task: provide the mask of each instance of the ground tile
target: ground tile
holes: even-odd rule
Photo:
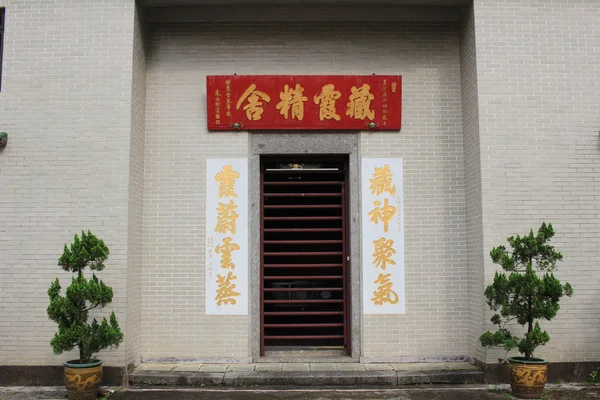
[[[278,372],[282,370],[282,364],[280,363],[258,363],[257,365],[256,363],[255,371],[260,372]]]
[[[202,365],[203,364],[181,364],[176,366],[173,370],[175,372],[195,372],[199,371],[199,370]]]
[[[418,363],[393,363],[395,364],[391,364],[394,370],[397,371],[422,371],[422,369]]]
[[[444,363],[417,363],[417,364],[422,371],[438,371],[445,370],[446,368],[446,364]]]
[[[365,369],[368,371],[384,371],[393,370],[393,367],[389,364],[364,364]]]
[[[227,372],[249,372],[254,371],[256,364],[230,364],[227,369]]]
[[[470,364],[467,362],[448,362],[450,363],[445,363],[445,366],[447,370],[473,370],[477,371],[478,370],[475,366]]]
[[[142,363],[135,367],[136,372],[137,371],[146,371],[151,370],[150,366],[156,365],[154,364],[146,363]]]
[[[228,364],[203,364],[201,368],[200,367],[200,372],[226,372],[227,370]]]
[[[170,371],[178,365],[176,364],[154,363],[142,363],[137,369],[137,370],[150,371]]]
[[[349,372],[360,371],[365,371],[365,368],[363,364],[355,363],[341,363],[337,365],[339,371]]]
[[[286,372],[310,371],[310,364],[306,363],[283,363],[283,371]]]
[[[313,371],[327,372],[330,371],[338,371],[338,367],[337,364],[333,363],[311,363],[310,366],[310,370]]]

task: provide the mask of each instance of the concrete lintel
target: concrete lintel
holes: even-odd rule
[[[447,7],[383,6],[326,6],[306,7],[292,6],[216,6],[194,7],[171,7],[149,8],[147,12],[147,22],[226,22],[230,21],[241,22],[260,22],[289,21],[300,22],[323,21],[416,21],[455,22],[459,20],[459,8]]]

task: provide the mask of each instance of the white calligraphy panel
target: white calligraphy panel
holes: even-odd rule
[[[363,158],[361,173],[362,229],[362,266],[363,314],[405,314],[405,308],[404,228],[403,167],[403,161],[399,158]]]
[[[206,315],[248,315],[248,159],[209,159],[206,168]]]

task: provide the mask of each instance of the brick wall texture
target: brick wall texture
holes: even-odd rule
[[[405,249],[405,273],[406,315],[363,316],[362,340],[364,357],[381,360],[390,359],[467,355],[467,267],[465,249],[465,210],[459,35],[457,23],[390,23],[389,25],[373,24],[367,27],[376,37],[368,51],[354,52],[354,59],[366,72],[372,70],[376,73],[401,73],[403,77],[403,119],[402,132],[361,133],[360,157],[401,157],[404,165]],[[365,36],[373,40],[373,34],[365,32]]]
[[[362,331],[364,355],[370,357],[433,355],[466,355],[467,316],[464,205],[459,45],[458,30],[455,23],[335,23],[328,24],[305,23],[165,24],[151,26],[149,37],[145,199],[144,197],[145,249],[143,335],[143,357],[188,356],[240,356],[248,353],[247,318],[204,317],[204,249],[204,160],[208,157],[247,156],[247,135],[242,133],[225,135],[207,132],[204,112],[205,75],[225,73],[252,74],[383,74],[403,72],[404,117],[402,134],[363,134],[360,153],[367,157],[403,157],[405,161],[407,292],[408,314],[398,317],[365,317]]]
[[[250,138],[246,132],[207,133],[205,75],[228,74],[401,74],[403,78],[403,131],[360,133],[360,157],[400,157],[404,159],[406,315],[361,317],[362,357],[373,361],[468,356],[492,363],[502,353],[481,349],[477,341],[491,315],[481,296],[496,269],[489,259],[489,250],[512,234],[523,233],[547,220],[558,230],[554,243],[565,255],[557,275],[573,284],[576,296],[564,301],[557,320],[545,324],[553,340],[537,354],[559,362],[600,360],[600,320],[596,308],[599,296],[600,200],[599,93],[600,37],[598,1],[477,0],[461,12],[460,21],[416,22],[145,22],[145,13],[130,0],[75,1],[0,0],[7,9],[0,114],[0,130],[9,132],[10,142],[0,155],[0,365],[57,364],[77,354],[54,356],[48,343],[57,327],[46,316],[48,285],[57,276],[67,285],[69,277],[56,264],[64,243],[70,242],[74,233],[88,228],[107,242],[112,253],[102,278],[115,289],[114,308],[127,340],[119,349],[100,353],[108,365],[124,365],[146,359],[246,360],[250,355],[250,317],[205,316],[205,167],[207,158],[248,158]]]
[[[484,359],[484,353],[477,339],[484,329],[483,270],[484,255],[482,231],[481,174],[478,103],[476,57],[476,47],[474,23],[474,7],[470,6],[462,11],[460,22],[461,93],[462,97],[463,137],[464,161],[466,236],[467,277],[467,297],[468,333],[469,355],[479,360]]]
[[[600,317],[597,305],[600,295],[600,268],[598,262],[600,251],[600,105],[600,69],[600,9],[598,0],[578,0],[543,2],[532,0],[493,1],[483,0],[474,2],[481,167],[484,263],[486,284],[492,280],[495,269],[487,254],[491,248],[505,242],[506,237],[515,234],[525,234],[545,221],[552,222],[557,234],[553,241],[564,257],[556,275],[572,284],[576,295],[561,302],[561,309],[556,320],[542,323],[552,338],[549,343],[536,354],[554,361],[600,360]],[[488,352],[487,361],[494,362],[500,353]],[[490,315],[487,311],[485,319],[488,323]]]
[[[57,262],[65,243],[70,243],[75,233],[89,229],[104,240],[111,250],[106,270],[98,274],[114,291],[113,302],[106,311],[114,310],[122,327],[126,327],[126,295],[128,220],[128,190],[130,151],[132,76],[133,2],[106,0],[91,3],[74,0],[41,1],[29,0],[5,0],[6,16],[2,85],[0,96],[0,128],[9,133],[9,144],[0,154],[0,364],[38,365],[57,364],[77,357],[77,353],[54,356],[48,343],[58,328],[46,315],[48,300],[47,291],[51,281],[59,277],[64,288],[70,283],[71,274],[62,271]],[[100,353],[107,365],[123,365],[125,345],[116,350]]]
[[[245,43],[235,42],[246,35],[242,28],[224,25],[179,25],[149,26],[147,69],[147,96],[144,203],[144,254],[142,332],[142,353],[144,358],[160,358],[169,357],[207,359],[249,357],[248,316],[205,316],[205,167],[207,158],[244,158],[248,156],[248,137],[246,133],[207,134],[205,108],[205,75],[224,73],[228,68],[233,74],[234,49],[241,52],[242,65],[252,62],[245,57],[251,50],[243,50]],[[228,41],[232,42],[229,52],[220,50]]]
[[[141,360],[141,332],[143,247],[143,205],[145,130],[146,76],[146,30],[143,9],[137,5],[135,14],[133,44],[132,100],[129,185],[128,232],[127,305],[126,356],[126,364],[137,363]]]

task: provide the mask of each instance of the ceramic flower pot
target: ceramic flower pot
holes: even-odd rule
[[[64,380],[68,395],[69,400],[93,400],[97,397],[102,381],[102,360],[93,360],[87,364],[80,364],[78,360],[73,360],[64,363]]]
[[[547,379],[547,360],[534,358],[526,361],[524,357],[508,357],[509,366],[510,383],[513,396],[522,399],[537,399],[541,398]]]

